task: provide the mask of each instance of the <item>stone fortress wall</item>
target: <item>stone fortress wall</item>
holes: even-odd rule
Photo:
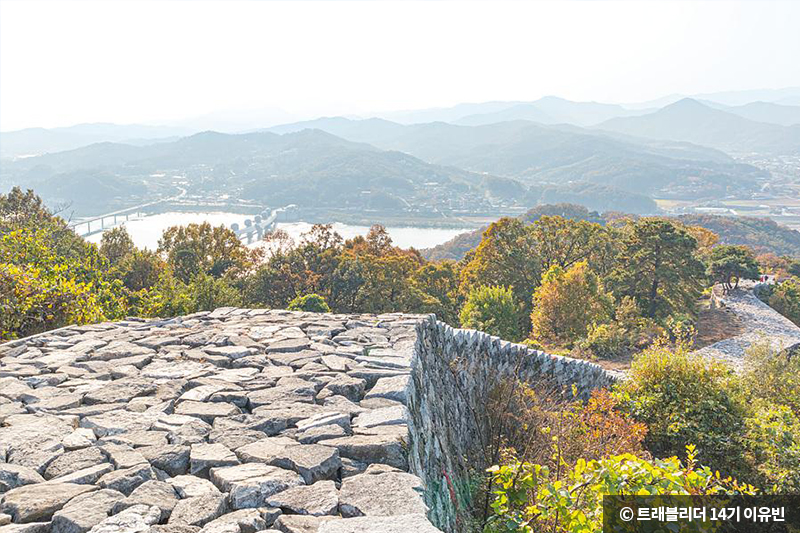
[[[777,351],[794,349],[800,345],[800,328],[758,298],[757,294],[764,285],[743,279],[738,288],[725,295],[720,286],[715,286],[712,292],[711,306],[729,309],[740,321],[744,329],[740,334],[720,341],[696,351],[697,354],[724,362],[739,370],[743,368],[746,352],[753,344],[765,342]]]
[[[543,381],[586,400],[593,389],[610,386],[617,379],[597,365],[587,361],[552,355],[502,340],[479,331],[456,329],[430,318],[418,324],[408,395],[409,421],[409,460],[411,471],[420,476],[426,484],[426,499],[431,520],[442,529],[449,532],[466,530],[468,516],[466,509],[471,484],[476,481],[476,475],[489,466],[484,456],[486,445],[487,400],[496,385],[506,378],[518,379],[524,383],[539,384]]]
[[[485,397],[498,375],[536,381],[543,375],[586,396],[592,388],[610,384],[613,378],[591,363],[547,355],[479,332],[452,329],[430,317],[414,315],[339,315],[225,308],[167,320],[130,320],[62,329],[0,345],[0,533],[252,533],[263,530],[291,533],[382,533],[456,531],[463,526],[463,507],[457,503],[474,468],[483,469],[480,420],[485,416]]]

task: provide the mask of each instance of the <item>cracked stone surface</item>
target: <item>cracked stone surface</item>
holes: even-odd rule
[[[406,315],[343,315],[223,308],[172,319],[140,319],[65,328],[0,345],[0,533],[254,533],[262,530],[299,532],[336,531],[437,531],[426,519],[419,478],[407,472],[408,413],[405,404],[416,325],[425,317]],[[363,518],[379,519],[371,527]]]

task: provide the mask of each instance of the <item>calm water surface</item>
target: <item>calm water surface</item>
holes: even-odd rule
[[[237,223],[242,226],[246,218],[252,218],[252,216],[232,213],[218,212],[197,213],[173,212],[148,216],[140,219],[130,220],[124,223],[136,246],[140,248],[156,249],[162,232],[173,225],[208,222],[215,226]],[[459,234],[471,229],[457,229],[400,227],[387,227],[388,232],[396,246],[404,247],[428,248],[445,242]],[[278,223],[278,228],[286,231],[296,243],[304,233],[311,229],[312,224],[304,222]],[[346,239],[367,234],[369,226],[358,226],[339,223],[333,223],[333,229]],[[87,238],[90,242],[99,243],[102,235],[98,233]]]

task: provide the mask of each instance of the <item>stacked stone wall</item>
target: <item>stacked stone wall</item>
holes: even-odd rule
[[[720,341],[696,351],[696,354],[723,362],[738,371],[745,369],[745,355],[754,344],[767,343],[774,351],[793,350],[800,346],[800,328],[759,299],[758,294],[767,285],[746,280],[740,283],[739,287],[725,294],[720,286],[714,287],[711,297],[711,308],[727,308],[739,319],[743,327],[743,331],[736,335]]]
[[[426,486],[426,501],[431,521],[442,530],[450,532],[469,531],[471,498],[484,470],[488,465],[484,454],[486,447],[487,400],[496,384],[506,378],[516,378],[524,382],[539,384],[544,380],[585,400],[593,389],[610,386],[616,379],[597,365],[586,361],[552,355],[517,344],[511,343],[478,331],[455,329],[431,318],[418,323],[407,402],[410,414],[409,427],[409,463],[411,471],[422,478]]]

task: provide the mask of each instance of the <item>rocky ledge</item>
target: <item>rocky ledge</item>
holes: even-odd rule
[[[130,320],[82,327],[71,327],[0,345],[0,533],[250,533],[261,530],[303,533],[409,532],[428,533],[439,531],[427,521],[421,479],[409,473],[405,446],[408,439],[406,396],[416,325],[424,317],[403,315],[351,316],[227,308],[168,320]]]

